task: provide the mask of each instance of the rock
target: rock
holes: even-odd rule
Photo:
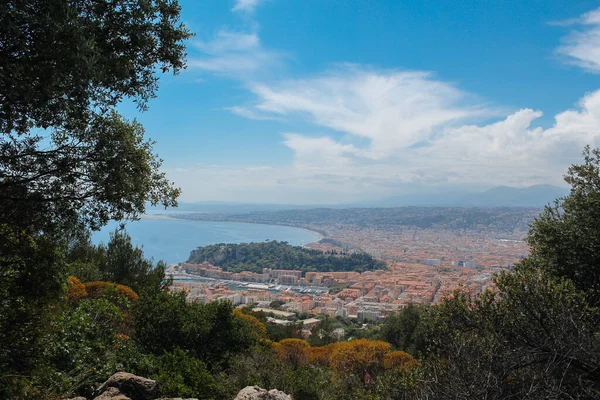
[[[65,400],[88,400],[84,397],[80,396],[76,397],[67,399]]]
[[[121,393],[119,389],[115,387],[109,387],[108,389],[103,391],[100,395],[94,398],[94,400],[132,400],[131,398],[126,396],[122,393]]]
[[[159,395],[158,383],[153,380],[141,377],[125,372],[117,372],[98,388],[98,393],[102,394],[94,400],[102,400],[106,399],[117,400],[151,400],[156,399]],[[109,392],[114,393],[113,397],[99,397],[104,395]],[[116,392],[111,389],[117,389]],[[123,397],[115,397],[119,395]]]
[[[257,386],[248,386],[240,391],[234,400],[292,400],[292,396],[285,394],[285,393],[275,389],[268,391]]]

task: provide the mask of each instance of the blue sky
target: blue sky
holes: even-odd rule
[[[188,44],[188,68],[177,76],[162,76],[160,91],[147,112],[139,114],[131,106],[123,105],[124,114],[142,121],[164,163],[168,176],[183,189],[182,201],[222,200],[227,201],[292,203],[334,203],[378,198],[416,191],[425,192],[466,189],[480,190],[499,185],[524,186],[543,183],[559,184],[568,165],[579,161],[584,144],[600,145],[600,67],[600,5],[599,1],[527,0],[516,2],[503,1],[363,0],[180,0],[183,20],[196,35]]]

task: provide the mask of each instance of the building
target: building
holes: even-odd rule
[[[315,325],[317,325],[321,322],[319,319],[313,318],[307,318],[309,319],[301,320],[301,321],[303,325],[303,329],[307,329],[308,330],[312,329]]]
[[[294,276],[298,279],[302,278],[302,271],[296,270],[271,270],[270,273],[270,277],[276,279],[277,279],[284,275],[293,276]]]
[[[254,308],[253,311],[259,312],[263,312],[268,315],[269,314],[271,314],[277,317],[285,319],[293,319],[296,315],[296,313],[292,312],[283,311],[266,308]]]

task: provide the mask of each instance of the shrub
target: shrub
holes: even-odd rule
[[[368,374],[373,377],[383,370],[383,363],[386,353],[388,353],[391,347],[389,343],[377,340],[360,339],[336,344],[332,351],[330,358],[330,365],[334,373],[338,378],[350,374],[357,376],[363,376]]]
[[[100,298],[110,298],[116,296],[125,298],[132,302],[136,302],[138,299],[138,295],[130,288],[126,286],[109,282],[99,281],[92,282],[86,282],[84,285],[88,295],[88,297],[97,299]]]
[[[383,366],[386,370],[397,368],[404,369],[415,367],[418,363],[416,359],[409,354],[403,351],[393,351],[384,355]]]
[[[255,316],[243,313],[240,309],[234,310],[234,315],[242,320],[246,322],[253,327],[255,331],[258,338],[263,339],[267,339],[267,330],[266,325],[257,318]]]
[[[327,345],[329,346],[311,347],[306,349],[307,358],[309,364],[315,365],[328,366],[329,364],[329,360],[332,351],[335,345]]]
[[[67,303],[76,303],[80,300],[88,296],[88,294],[85,286],[77,277],[73,276],[69,276],[68,281],[69,279],[69,288],[67,294]]]
[[[282,361],[287,362],[294,366],[304,364],[308,361],[307,351],[310,347],[309,343],[304,340],[300,339],[285,339],[273,345],[277,351],[279,356]]]

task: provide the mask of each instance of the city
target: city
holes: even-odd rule
[[[260,307],[266,307],[274,301],[282,302],[281,309],[290,312],[353,318],[375,321],[384,318],[411,303],[437,304],[458,289],[479,293],[492,285],[493,273],[500,269],[476,269],[473,263],[458,262],[453,265],[442,265],[438,259],[426,260],[431,265],[414,263],[388,262],[389,269],[363,272],[305,272],[294,270],[277,270],[263,269],[262,273],[247,272],[233,273],[206,263],[200,264],[182,263],[169,266],[165,274],[174,278],[173,290],[186,290],[189,301],[208,302],[227,299],[237,306],[254,304]]]

